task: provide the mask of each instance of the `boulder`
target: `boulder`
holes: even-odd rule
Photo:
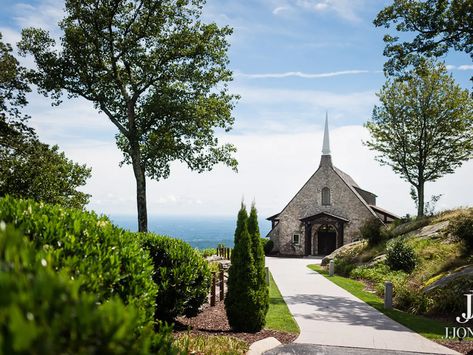
[[[424,289],[424,292],[427,293],[431,292],[436,289],[440,287],[443,287],[447,285],[453,281],[461,277],[469,278],[473,278],[473,265],[468,265],[459,268],[436,281],[431,284]]]
[[[340,256],[345,255],[350,253],[356,248],[362,247],[365,243],[365,241],[358,241],[347,244],[346,244],[332,252],[332,253],[326,256],[322,259],[321,264],[323,266],[329,264],[330,260],[332,260]]]
[[[431,238],[434,237],[444,230],[448,226],[449,222],[450,221],[443,221],[438,223],[426,226],[420,229],[419,231],[415,233],[417,238],[418,237],[427,237]]]
[[[368,264],[370,267],[382,262],[384,262],[386,259],[386,254],[383,254],[376,257],[370,262]]]

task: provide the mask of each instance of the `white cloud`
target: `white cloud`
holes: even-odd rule
[[[460,70],[462,71],[473,70],[473,65],[461,65],[457,66],[453,65],[446,65],[446,69],[449,70]]]
[[[333,12],[340,17],[344,19],[352,22],[356,22],[360,21],[360,16],[359,18],[358,13],[365,5],[368,0],[296,0],[294,4],[297,7],[310,11],[319,12],[319,13],[329,11]]]
[[[345,109],[348,111],[354,111],[362,107],[365,109],[372,107],[377,101],[377,99],[374,91],[369,91],[355,92],[343,94],[333,92],[312,90],[269,89],[265,88],[259,88],[248,86],[238,86],[233,88],[235,92],[238,92],[241,96],[240,104],[258,104],[283,105],[291,107],[292,110],[295,104],[309,105],[311,110],[307,110],[307,112],[313,112],[313,109],[322,108],[323,110],[332,108]]]
[[[278,78],[297,77],[301,78],[312,79],[332,77],[344,75],[351,75],[373,73],[382,73],[382,71],[356,70],[346,70],[342,71],[338,71],[322,73],[307,73],[296,71],[285,72],[279,73],[262,73],[250,74],[238,72],[234,72],[236,77],[243,77],[252,79],[267,78]]]
[[[291,8],[287,6],[279,6],[275,8],[274,9],[272,12],[274,15],[278,15],[284,12],[286,12],[290,10]]]
[[[255,200],[261,216],[270,215],[280,211],[318,167],[322,142],[322,126],[315,126],[305,132],[264,135],[259,134],[243,135],[226,135],[224,140],[235,144],[239,149],[237,155],[240,164],[238,174],[223,166],[218,166],[211,172],[200,174],[190,171],[180,163],[173,164],[171,178],[158,182],[148,180],[148,209],[150,214],[234,215],[243,195],[246,201]],[[414,207],[409,195],[409,185],[392,172],[389,167],[381,167],[374,159],[374,153],[368,150],[361,142],[368,134],[363,127],[355,125],[331,129],[331,145],[334,164],[341,169],[352,176],[361,187],[378,194],[378,205],[401,215],[414,212]],[[85,162],[93,167],[93,177],[84,189],[93,195],[89,208],[101,213],[115,214],[120,213],[135,213],[135,180],[130,166],[118,167],[121,154],[111,142],[76,146],[72,145],[65,148],[66,154],[76,160]],[[444,194],[439,203],[439,208],[449,208],[460,205],[469,205],[473,199],[473,191],[465,189],[473,172],[473,162],[469,162],[455,173],[427,186],[426,198],[433,194]]]
[[[2,40],[4,43],[8,43],[12,45],[12,46],[16,46],[14,45],[21,40],[21,36],[20,32],[8,27],[0,27],[0,31],[2,34]]]
[[[31,27],[35,27],[44,29],[54,33],[58,31],[57,23],[64,17],[64,13],[63,9],[64,5],[64,1],[58,0],[44,0],[37,2],[35,6],[29,4],[21,3],[15,4],[15,11],[16,15],[14,18],[17,24],[22,28]]]
[[[330,6],[326,3],[318,3],[314,5],[314,10],[318,11],[322,11],[328,8]]]

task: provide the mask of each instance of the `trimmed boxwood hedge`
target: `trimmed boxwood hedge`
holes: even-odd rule
[[[86,291],[95,295],[99,301],[103,302],[117,295],[126,304],[132,304],[137,308],[140,320],[145,323],[154,319],[155,301],[158,287],[153,281],[153,264],[147,252],[142,249],[136,239],[136,234],[124,231],[114,226],[107,217],[99,217],[94,213],[36,202],[32,200],[19,200],[8,196],[0,199],[0,220],[10,224],[22,231],[31,241],[35,249],[47,251],[56,269],[65,271],[71,278],[79,281],[81,291]]]
[[[80,290],[80,282],[72,279],[65,269],[57,273],[51,261],[54,257],[49,254],[50,249],[44,250],[34,250],[33,243],[5,223],[0,221],[0,354],[7,354],[144,354],[175,354],[170,329],[162,327],[156,334],[152,321],[145,324],[141,322],[139,313],[133,305],[126,306],[116,295],[104,303],[98,302],[97,296]]]
[[[175,317],[180,315],[193,316],[197,314],[201,305],[206,301],[210,286],[211,276],[207,262],[201,255],[186,242],[176,239],[157,235],[150,233],[145,234],[140,234],[140,238],[143,248],[148,250],[153,261],[155,270],[153,276],[153,278],[158,287],[156,299],[156,319],[168,321],[172,321]]]

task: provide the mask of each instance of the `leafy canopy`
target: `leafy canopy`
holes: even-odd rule
[[[391,75],[401,72],[410,65],[416,66],[422,59],[440,57],[447,53],[449,49],[465,52],[473,59],[473,2],[468,0],[394,0],[393,4],[386,7],[378,14],[373,23],[378,27],[383,26],[388,28],[393,24],[398,32],[414,33],[410,40],[401,41],[399,36],[385,35],[384,40],[386,44],[384,54],[390,58],[385,65],[386,72]]]
[[[17,197],[32,199],[53,204],[59,204],[65,207],[82,208],[89,202],[90,195],[77,189],[83,186],[91,175],[91,169],[86,166],[75,163],[66,157],[64,153],[59,151],[59,147],[55,145],[51,147],[36,140],[21,139],[16,141],[15,145],[4,146],[0,142],[0,159],[2,163],[0,167],[0,196],[11,195]]]
[[[7,122],[14,119],[21,120],[28,118],[28,116],[22,115],[20,108],[24,107],[27,104],[26,93],[31,92],[25,77],[25,69],[21,67],[17,59],[12,54],[12,49],[11,45],[2,41],[2,35],[0,31],[0,122]]]
[[[26,125],[29,116],[22,114],[22,108],[27,105],[26,95],[30,90],[25,71],[13,55],[11,45],[3,43],[0,32],[0,170],[0,196],[11,195],[26,198],[32,198],[38,201],[60,204],[67,207],[77,207],[81,208],[88,203],[89,195],[76,189],[84,185],[89,177],[91,170],[84,165],[77,164],[66,158],[64,154],[59,151],[57,146],[50,147],[40,142],[33,129]]]

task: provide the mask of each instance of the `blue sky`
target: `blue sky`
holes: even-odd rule
[[[378,12],[391,1],[377,0],[260,0],[256,1],[210,0],[204,9],[204,20],[234,27],[229,55],[235,79],[230,88],[242,97],[234,112],[236,119],[234,130],[220,138],[233,143],[239,148],[240,173],[236,174],[223,167],[217,167],[214,172],[199,174],[187,171],[181,164],[175,163],[170,179],[160,182],[148,182],[150,214],[234,214],[243,195],[247,201],[255,200],[262,214],[273,214],[278,212],[316,169],[320,158],[322,126],[325,112],[329,111],[333,157],[336,165],[354,177],[359,185],[376,193],[380,205],[401,215],[414,210],[407,185],[387,167],[379,167],[373,156],[360,142],[368,136],[362,125],[369,119],[378,91],[385,81],[382,69],[384,63],[382,38],[386,30],[373,27],[372,21]],[[106,213],[134,213],[134,182],[130,167],[118,168],[120,154],[114,144],[115,128],[103,116],[96,113],[91,104],[83,100],[67,100],[59,107],[51,107],[49,100],[32,93],[28,110],[33,117],[31,122],[44,142],[59,145],[72,159],[93,167],[93,177],[84,189],[93,195],[89,208]],[[48,29],[56,36],[60,35],[55,24],[62,16],[63,2],[58,0],[14,1],[0,0],[0,29],[6,41],[17,42],[22,27],[37,26]],[[473,193],[464,191],[473,172],[473,167],[470,161],[454,174],[428,186],[427,194],[444,194],[439,203],[440,208],[471,204]],[[451,53],[444,60],[457,81],[465,88],[471,88],[469,79],[473,74],[472,62],[465,54]],[[31,65],[31,59],[25,59],[25,65]]]

